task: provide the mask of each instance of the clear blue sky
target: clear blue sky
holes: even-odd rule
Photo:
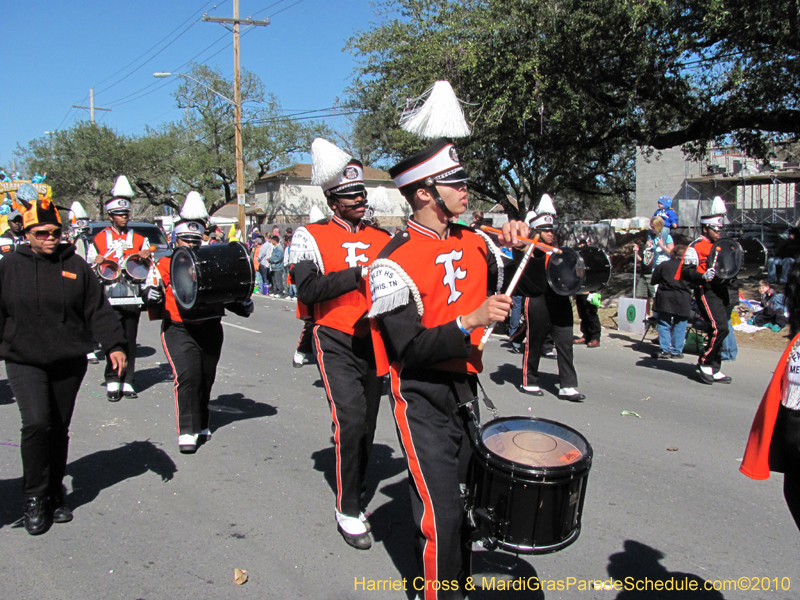
[[[95,87],[95,106],[112,108],[111,112],[96,112],[96,120],[124,134],[141,134],[146,126],[182,118],[170,94],[179,83],[179,78],[154,79],[153,71],[187,71],[186,61],[192,60],[219,68],[229,78],[233,73],[232,35],[220,24],[199,21],[203,13],[231,18],[233,0],[210,2],[199,0],[28,0],[4,3],[2,12],[4,84],[0,100],[0,166],[10,167],[18,143],[23,146],[46,131],[68,128],[78,120],[88,119],[88,111],[70,108],[72,104],[89,106],[89,89]],[[336,97],[342,97],[357,61],[343,49],[350,35],[378,20],[368,0],[240,0],[240,18],[270,19],[270,26],[253,28],[241,38],[241,66],[261,77],[267,91],[276,94],[284,109],[309,110],[332,107]]]

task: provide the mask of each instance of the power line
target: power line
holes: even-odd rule
[[[274,17],[274,16],[291,8],[301,3],[306,0],[297,0],[297,1],[290,5],[270,15],[270,18]]]

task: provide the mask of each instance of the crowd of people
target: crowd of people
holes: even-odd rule
[[[330,410],[335,460],[334,524],[346,544],[362,551],[373,545],[364,491],[384,380],[388,376],[390,408],[407,462],[417,566],[425,584],[424,600],[464,599],[473,547],[463,498],[479,406],[476,400],[485,330],[516,313],[511,338],[523,356],[520,392],[540,397],[540,357],[554,352],[557,362],[560,400],[582,402],[573,356],[574,343],[599,347],[598,299],[585,294],[577,299],[583,337],[575,339],[571,299],[554,291],[545,274],[555,246],[556,208],[547,194],[523,221],[508,220],[492,238],[481,230],[482,213],[469,225],[457,222],[467,209],[467,176],[451,139],[441,138],[391,168],[389,174],[412,211],[405,228],[392,235],[366,218],[368,202],[362,164],[323,139],[314,140],[312,180],[322,189],[333,217],[282,232],[276,225],[268,235],[251,234],[249,257],[260,294],[295,299],[304,330],[293,363],[301,367],[313,353]],[[24,528],[34,536],[73,517],[62,495],[69,427],[76,396],[96,342],[107,356],[105,377],[108,401],[133,397],[137,329],[142,309],[161,322],[161,340],[174,377],[179,452],[192,455],[211,438],[209,403],[223,344],[221,319],[227,310],[246,317],[255,309],[250,298],[188,307],[172,271],[173,255],[154,260],[147,240],[127,227],[134,193],[124,175],[119,177],[105,206],[112,224],[88,240],[85,212],[73,205],[73,244],[61,243],[64,233],[57,206],[23,185],[16,192],[17,214],[11,212],[0,267],[0,353],[22,417]],[[709,326],[708,343],[697,361],[698,380],[705,384],[732,382],[719,368],[734,296],[730,281],[718,276],[711,250],[721,235],[726,207],[717,201],[701,219],[702,235],[689,246],[675,245],[670,232],[678,224],[669,198],[661,197],[640,260],[648,268],[641,288],[653,301],[662,358],[682,357],[693,293],[697,310]],[[768,477],[770,444],[785,451],[785,494],[796,520],[800,513],[800,265],[787,263],[787,318],[793,337],[757,414],[742,471],[756,478]],[[198,192],[189,192],[174,228],[176,252],[199,252],[208,239],[206,206]],[[150,267],[143,282],[96,276],[102,269],[118,270],[126,260],[141,261]],[[43,348],[37,341],[43,330],[65,342]]]

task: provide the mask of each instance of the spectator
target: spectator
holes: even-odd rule
[[[650,279],[654,268],[669,259],[674,246],[672,238],[669,234],[663,237],[664,222],[661,217],[653,217],[650,221],[650,230],[648,231],[646,245],[640,257],[639,252],[639,246],[634,243],[635,260],[642,260],[642,266],[638,274],[636,285],[636,297],[647,298],[646,315],[650,315],[650,304],[655,295],[655,288]]]
[[[653,216],[662,218],[664,224],[665,234],[669,235],[672,228],[677,227],[678,221],[677,215],[671,207],[672,203],[672,199],[668,196],[661,196],[658,200],[658,208]]]
[[[769,284],[778,283],[777,267],[780,266],[781,270],[780,283],[785,284],[792,266],[800,253],[800,230],[793,227],[787,231],[788,238],[777,247],[774,256],[769,257],[767,262],[768,280]]]
[[[264,282],[260,268],[259,255],[261,248],[265,242],[263,238],[260,234],[253,237],[253,249],[251,253],[255,273],[256,283],[256,290],[260,291],[263,290]]]
[[[661,351],[656,357],[664,359],[675,358],[681,358],[686,339],[687,324],[691,314],[692,293],[687,283],[675,276],[682,267],[682,258],[686,250],[686,246],[675,246],[672,251],[668,260],[660,264],[655,268],[651,280],[651,285],[658,286],[653,309],[658,322],[657,326]]]
[[[262,284],[261,291],[263,295],[268,295],[270,292],[270,272],[268,260],[271,255],[273,248],[272,244],[264,242],[261,246],[257,255],[257,259],[259,264],[258,268],[262,278]]]
[[[756,313],[750,323],[760,327],[769,327],[775,331],[780,331],[788,322],[785,312],[785,308],[786,300],[784,294],[777,294],[771,287],[768,281],[762,279],[759,290],[761,295],[761,302],[762,310]]]
[[[285,296],[285,287],[283,281],[283,266],[284,250],[279,236],[273,235],[270,240],[273,246],[273,250],[269,259],[269,266],[272,286],[273,288],[271,296],[277,297],[281,297]]]
[[[472,213],[472,222],[471,227],[474,229],[479,229],[483,223],[484,215],[483,211],[477,210]]]
[[[286,286],[286,292],[289,298],[296,301],[296,285],[292,283],[289,277],[290,268],[289,261],[289,252],[291,245],[291,234],[289,232],[292,228],[287,228],[287,234],[283,237],[284,245],[284,249],[283,270],[282,279]]]

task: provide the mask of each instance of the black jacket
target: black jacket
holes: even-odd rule
[[[678,258],[666,261],[656,266],[651,279],[651,285],[659,285],[653,307],[653,311],[666,313],[690,318],[692,314],[691,306],[692,294],[689,286],[685,280],[675,279],[678,269],[682,268],[682,259]]]
[[[0,358],[21,364],[44,365],[61,360],[82,357],[93,350],[92,339],[98,341],[107,353],[125,346],[125,336],[117,317],[106,299],[100,284],[87,263],[75,253],[73,244],[61,244],[51,256],[36,255],[29,246],[18,246],[16,252],[5,256],[0,262]]]

